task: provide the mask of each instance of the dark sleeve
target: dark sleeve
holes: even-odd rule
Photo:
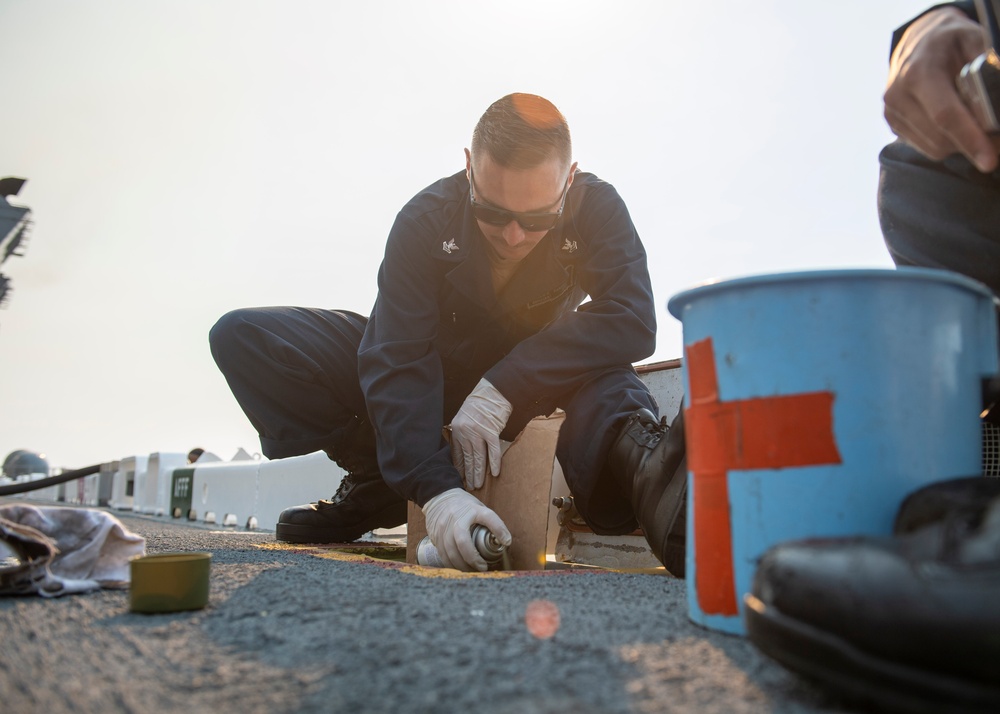
[[[577,309],[563,314],[542,330],[522,341],[486,373],[486,377],[515,407],[540,401],[540,397],[559,395],[578,387],[596,371],[637,362],[649,356],[655,349],[656,318],[646,254],[623,200],[610,184],[598,181],[571,209],[565,236],[578,237],[584,248],[583,259],[577,267],[581,287],[591,298]]]
[[[421,506],[429,499],[450,488],[461,487],[461,479],[451,461],[449,448],[442,436],[443,412],[443,373],[440,357],[433,344],[439,319],[437,301],[441,271],[426,248],[428,239],[423,228],[400,213],[390,233],[384,258],[378,274],[378,296],[359,350],[359,375],[369,414],[376,429],[379,461],[383,478],[392,489]]]
[[[923,12],[895,30],[892,36],[890,51],[890,59],[903,34],[909,27],[914,22],[921,17],[934,10],[944,7],[954,7],[962,11],[973,20],[978,20],[975,4],[974,0],[961,0],[956,2],[944,3],[932,6]]]

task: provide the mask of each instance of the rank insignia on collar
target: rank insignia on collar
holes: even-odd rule
[[[456,244],[454,239],[450,239],[452,240],[442,243],[442,248],[447,254],[451,254],[452,252],[460,249],[460,247]]]
[[[565,242],[561,249],[570,253],[575,252],[578,248],[577,241],[572,241],[568,238],[566,238]]]

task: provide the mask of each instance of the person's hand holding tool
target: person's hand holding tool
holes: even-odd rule
[[[958,9],[945,7],[927,13],[913,22],[903,34],[892,55],[887,88],[884,95],[884,112],[886,120],[894,133],[930,158],[938,161],[954,153],[962,153],[983,173],[998,168],[998,149],[961,99],[956,86],[956,78],[966,64],[984,51],[985,43],[982,28]]]

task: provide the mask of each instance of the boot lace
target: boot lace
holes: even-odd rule
[[[318,505],[333,505],[341,502],[346,499],[354,488],[355,484],[350,473],[344,476],[335,493],[329,500],[321,500]]]
[[[653,448],[666,435],[670,428],[666,418],[662,416],[658,422],[645,417],[641,415],[636,415],[628,429],[629,434],[635,442],[648,448]]]

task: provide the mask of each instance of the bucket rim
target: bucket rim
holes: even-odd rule
[[[874,268],[822,269],[751,275],[726,279],[711,279],[675,294],[668,299],[667,308],[671,315],[680,319],[683,307],[694,299],[705,295],[748,286],[774,285],[819,280],[888,278],[897,280],[945,283],[964,288],[996,303],[998,299],[986,285],[962,274],[947,270],[905,266],[896,268]]]

